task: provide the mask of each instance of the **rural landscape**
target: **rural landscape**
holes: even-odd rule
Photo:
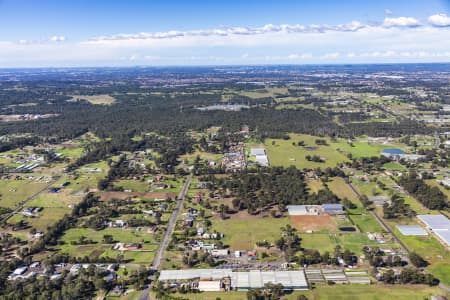
[[[50,79],[46,70],[3,72],[1,77],[2,114],[19,119],[0,122],[1,148],[2,296],[30,297],[32,290],[49,296],[106,298],[111,299],[133,299],[146,294],[161,299],[239,299],[270,294],[287,299],[332,298],[349,293],[360,299],[378,299],[375,290],[389,289],[388,297],[405,299],[447,295],[450,284],[449,219],[450,170],[449,166],[450,136],[446,119],[448,108],[448,64],[403,66],[406,70],[398,72],[399,66],[328,67],[324,68],[292,67],[160,70],[108,70],[60,70],[57,76],[65,80]],[[339,76],[340,72],[352,72],[352,80]],[[109,77],[120,76],[120,91],[115,83]],[[167,80],[160,77],[161,72],[172,74]],[[86,76],[98,78],[93,82],[85,80]],[[226,71],[233,79],[221,78]]]
[[[174,300],[441,300],[450,299],[450,17],[448,0],[374,1],[288,1],[139,1],[56,1],[0,1],[0,46],[0,300],[147,300],[151,299]]]

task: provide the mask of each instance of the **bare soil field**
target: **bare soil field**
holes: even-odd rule
[[[304,232],[311,231],[313,232],[326,230],[331,232],[337,231],[337,225],[330,216],[326,215],[314,216],[305,215],[305,216],[290,216],[292,226],[293,226],[300,232]]]

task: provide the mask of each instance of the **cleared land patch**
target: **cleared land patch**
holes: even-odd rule
[[[300,232],[306,232],[310,231],[314,232],[319,231],[324,231],[324,230],[333,232],[337,230],[337,225],[331,217],[327,215],[315,216],[304,215],[302,216],[292,216],[290,217],[292,225]]]
[[[72,96],[72,101],[86,100],[92,104],[97,105],[110,105],[115,103],[116,99],[115,98],[111,96],[106,94],[101,94],[103,95],[78,95]]]

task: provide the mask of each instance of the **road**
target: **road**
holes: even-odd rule
[[[153,270],[158,270],[160,266],[163,255],[168,245],[171,236],[175,226],[177,220],[185,197],[188,190],[192,176],[191,174],[186,177],[186,180],[180,192],[178,197],[176,206],[168,224],[167,229],[159,248],[153,261],[151,268]],[[148,286],[143,292],[138,299],[141,300],[149,300],[149,293],[152,286]]]
[[[390,233],[395,240],[401,247],[405,253],[409,255],[410,252],[403,242],[399,239],[391,229],[384,221],[383,219],[374,212],[373,211],[369,211],[373,217],[377,220],[384,229]],[[361,199],[361,195],[360,194],[354,187],[351,183],[348,183],[349,186],[359,199]],[[440,288],[445,290],[450,293],[450,287],[449,287],[444,284],[440,283],[439,286]],[[424,270],[425,274],[426,273],[428,271]]]
[[[43,192],[48,190],[57,180],[61,179],[62,178],[58,176],[50,181],[46,186],[34,194],[19,203],[19,205],[15,207],[13,211],[7,214],[3,215],[0,219],[0,223],[6,222],[11,216],[19,212],[23,209],[26,204],[35,198]]]
[[[369,212],[378,222],[385,230],[391,234],[394,239],[401,247],[405,254],[409,254],[409,252],[407,248],[400,239],[397,238],[397,237],[391,229],[384,221],[384,220],[374,212],[370,210],[368,210]],[[355,188],[352,184],[353,183],[348,183],[349,186],[359,199],[361,199],[362,196],[361,195]]]

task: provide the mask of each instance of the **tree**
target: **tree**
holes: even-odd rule
[[[426,267],[428,264],[428,262],[424,260],[421,256],[414,252],[411,252],[409,256],[410,260],[414,266],[421,268],[422,267]]]

